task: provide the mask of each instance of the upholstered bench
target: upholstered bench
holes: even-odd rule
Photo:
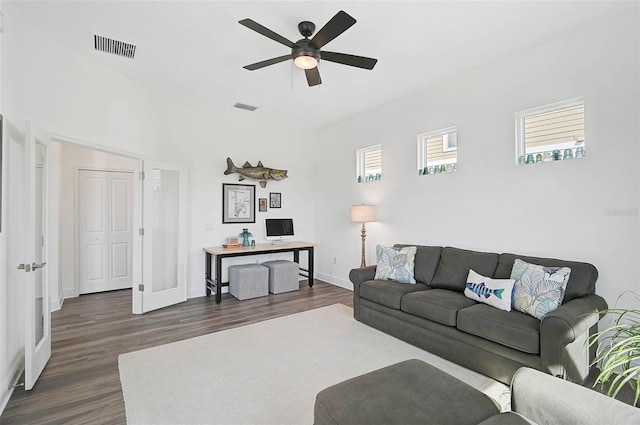
[[[299,283],[298,278],[299,268],[297,263],[291,261],[281,260],[263,262],[262,265],[269,269],[269,292],[276,294],[291,291],[299,290]]]
[[[268,295],[268,286],[269,272],[268,268],[258,264],[246,264],[230,266],[228,270],[229,276],[229,291],[231,295],[240,300],[244,300]]]
[[[499,413],[499,408],[489,397],[469,385],[422,361],[413,359],[401,362],[351,379],[337,384],[323,390],[316,396],[314,411],[314,425],[379,424],[402,424],[441,425],[445,424],[466,425],[475,425]]]

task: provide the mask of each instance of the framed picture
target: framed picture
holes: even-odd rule
[[[267,212],[267,198],[259,198],[259,212]]]
[[[255,223],[255,185],[227,184],[223,183],[223,206],[222,223]]]
[[[271,193],[269,194],[270,198],[270,208],[281,208],[281,193]]]

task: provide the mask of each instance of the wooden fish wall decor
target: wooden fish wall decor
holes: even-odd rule
[[[240,175],[239,182],[247,178],[255,180],[258,180],[261,187],[265,189],[268,180],[270,179],[278,181],[287,178],[287,170],[282,170],[264,167],[260,160],[254,168],[247,160],[242,167],[236,167],[230,158],[227,158],[227,168],[224,172],[225,175],[236,173]]]

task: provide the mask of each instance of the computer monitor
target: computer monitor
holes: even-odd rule
[[[274,243],[283,243],[285,240],[294,238],[294,231],[293,222],[292,218],[279,218],[277,219],[265,219],[266,231],[266,239]]]

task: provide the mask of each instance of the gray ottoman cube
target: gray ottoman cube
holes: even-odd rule
[[[358,424],[377,425],[400,424],[441,425],[445,424],[466,425],[476,425],[499,412],[498,408],[488,396],[454,377],[422,361],[413,359],[402,362],[362,375],[332,386],[317,393],[314,410],[314,425],[335,425]]]
[[[277,260],[273,261],[265,262],[261,264],[269,268],[269,280],[268,282],[269,292],[276,294],[291,291],[299,290],[299,286],[298,275],[299,271],[298,264],[294,262],[283,260]]]
[[[229,276],[229,293],[239,300],[244,300],[258,297],[267,296],[269,287],[268,283],[269,279],[269,269],[259,264],[247,264],[243,265],[238,265],[230,266],[228,270]]]

